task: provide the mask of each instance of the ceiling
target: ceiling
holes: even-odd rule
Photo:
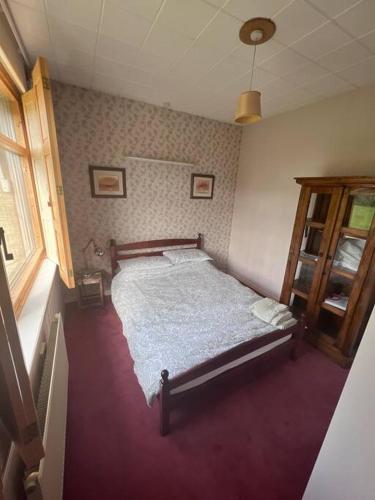
[[[232,123],[238,94],[249,88],[252,47],[241,44],[238,35],[242,22],[254,17],[271,17],[278,27],[273,39],[257,48],[254,87],[262,92],[263,115],[267,117],[306,105],[333,95],[359,87],[375,84],[375,0],[106,0],[8,0],[8,5],[32,63],[39,54],[48,59],[52,77],[57,80],[171,108]]]

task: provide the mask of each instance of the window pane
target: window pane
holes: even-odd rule
[[[14,124],[13,112],[12,110],[14,103],[9,99],[5,96],[0,94],[0,133],[11,139],[16,142],[17,141],[16,130]]]
[[[5,265],[10,285],[14,285],[24,266],[32,256],[36,249],[36,244],[32,227],[31,212],[25,187],[22,166],[22,159],[16,154],[0,148],[0,226],[4,228],[7,246],[9,252],[13,253],[14,259],[10,261],[5,261]]]
[[[366,230],[370,229],[375,212],[375,192],[364,192],[356,194],[354,192],[349,199],[349,208],[346,214],[343,225],[350,228]]]

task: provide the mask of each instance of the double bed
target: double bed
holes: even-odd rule
[[[244,363],[249,363],[256,358],[266,357],[267,352],[289,345],[292,357],[296,359],[298,343],[305,329],[304,318],[296,325],[286,330],[278,330],[254,316],[250,311],[251,304],[260,299],[259,295],[232,277],[218,270],[212,260],[189,260],[168,265],[135,269],[131,267],[118,271],[119,262],[140,257],[162,256],[166,248],[201,248],[202,239],[200,234],[197,239],[158,240],[118,245],[111,239],[111,260],[114,277],[112,283],[112,302],[123,324],[123,330],[128,342],[130,353],[134,362],[134,370],[149,406],[158,398],[160,406],[160,431],[163,436],[169,432],[169,419],[170,411],[178,396],[199,386]]]

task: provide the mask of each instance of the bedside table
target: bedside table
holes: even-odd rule
[[[77,283],[79,303],[80,308],[84,308],[104,305],[104,298],[103,275],[102,271],[98,270],[91,271],[82,271],[77,273]]]

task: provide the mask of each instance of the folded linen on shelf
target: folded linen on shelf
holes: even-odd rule
[[[254,303],[250,307],[250,311],[257,317],[263,321],[268,323],[274,326],[278,329],[285,329],[291,327],[298,322],[292,317],[292,314],[289,310],[288,306],[284,304],[281,304],[272,299],[268,298],[264,298]]]

